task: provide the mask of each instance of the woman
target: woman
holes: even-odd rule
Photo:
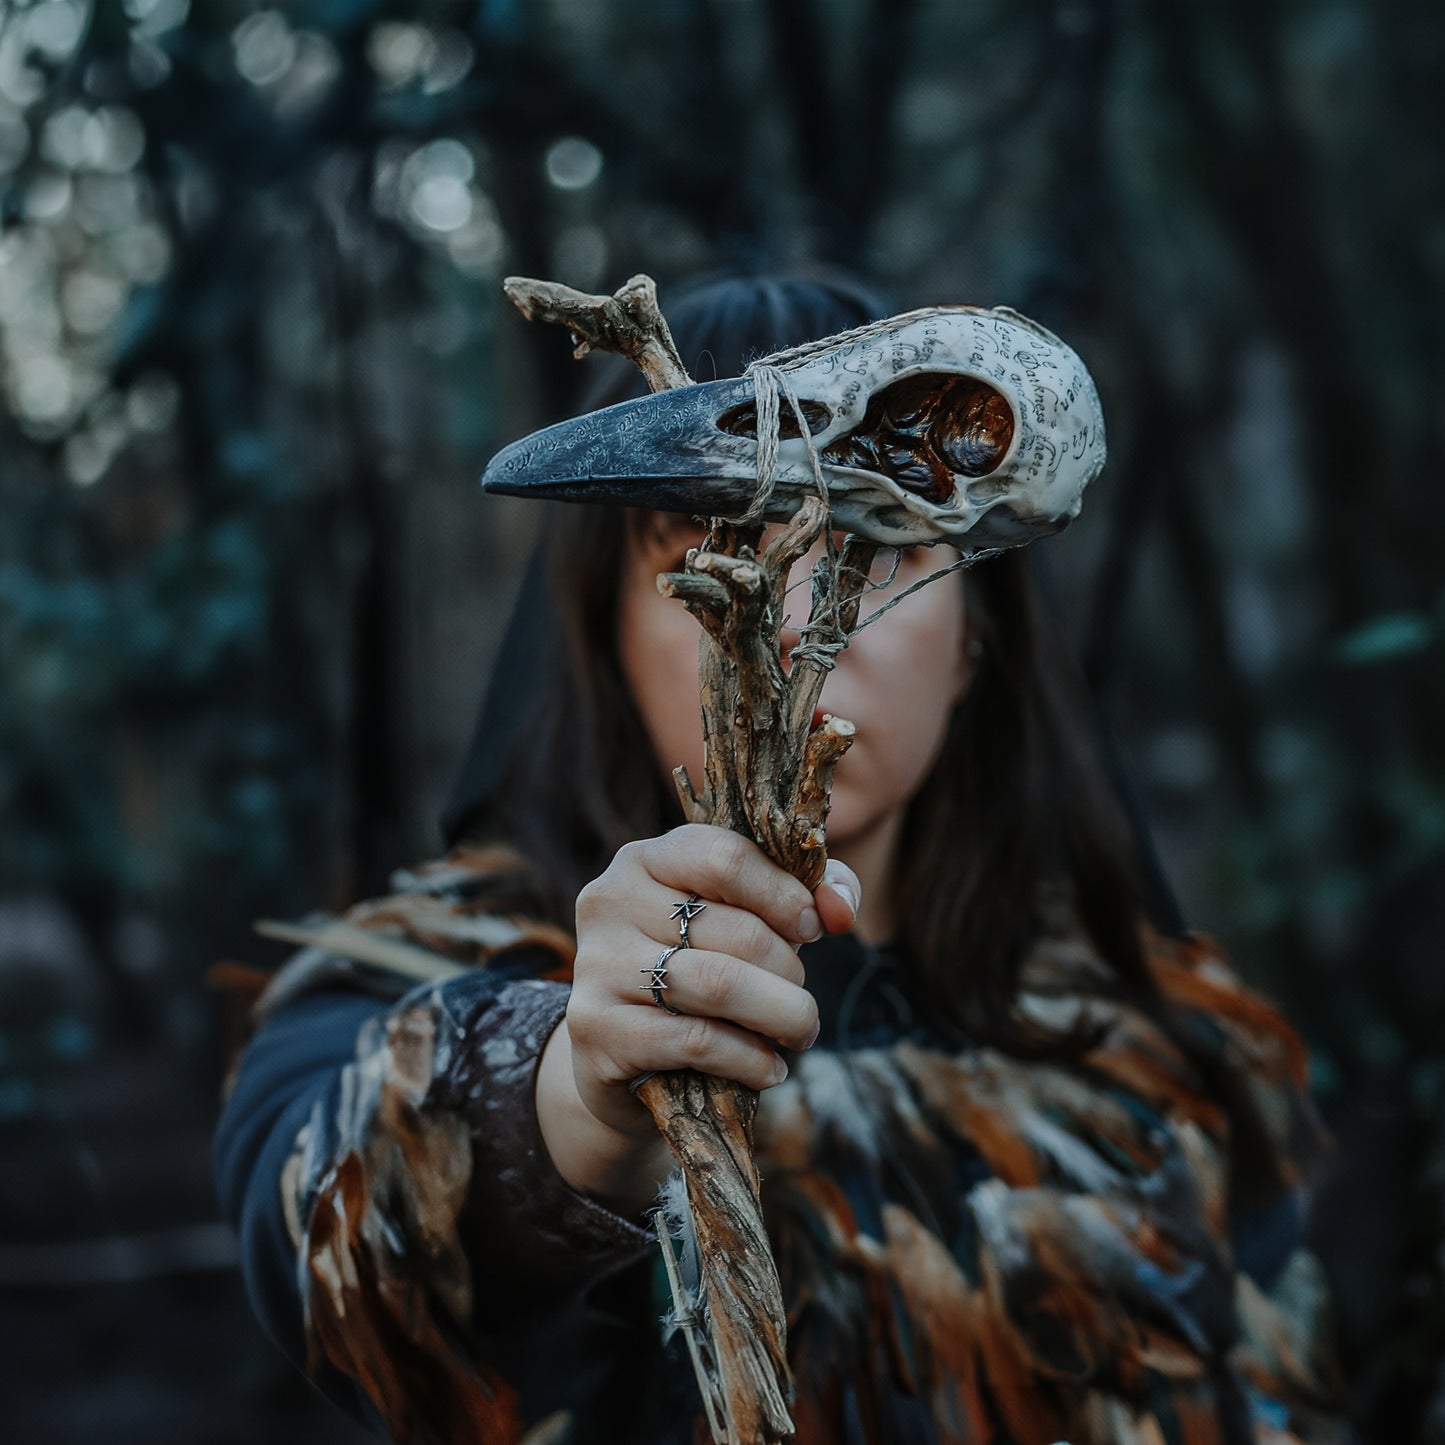
[[[695,623],[653,585],[697,538],[691,524],[666,516],[561,509],[552,524],[549,594],[557,642],[526,660],[545,683],[531,707],[494,688],[493,717],[527,718],[500,777],[489,727],[452,817],[454,852],[357,910],[273,983],[219,1130],[221,1192],[239,1227],[252,1295],[273,1336],[339,1401],[404,1441],[684,1441],[699,1439],[698,1398],[682,1343],[658,1325],[668,1303],[645,1214],[672,1162],[628,1085],[647,1070],[695,1066],[764,1091],[756,1130],[764,1209],[788,1304],[798,1438],[806,1443],[1337,1440],[1321,1361],[1312,1261],[1297,1249],[1297,1185],[1317,1138],[1303,1093],[1303,1054],[1284,1022],[1237,984],[1207,942],[1166,938],[1145,925],[1134,849],[1079,733],[1067,664],[1037,614],[1024,558],[1010,553],[921,590],[857,637],[828,681],[823,706],[858,724],[858,742],[837,770],[826,879],[812,894],[733,834],[681,822],[668,779],[678,761],[700,775]],[[847,283],[718,282],[670,310],[684,359],[735,372],[753,356],[870,320],[870,300]],[[643,982],[660,950],[679,941],[678,905],[696,895],[686,953],[671,958],[666,999]],[[904,553],[894,592],[938,565],[937,553]]]

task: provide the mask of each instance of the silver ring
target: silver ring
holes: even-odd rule
[[[668,962],[675,953],[687,946],[681,943],[665,947],[655,964],[639,969],[644,973],[649,975],[649,981],[637,987],[651,992],[654,1003],[670,1014],[680,1015],[682,1011],[671,1006],[663,997],[663,993],[668,987],[666,980]]]
[[[691,920],[707,908],[707,903],[699,901],[699,894],[693,893],[689,898],[674,905],[670,918],[678,923],[680,948],[692,948],[689,933]]]

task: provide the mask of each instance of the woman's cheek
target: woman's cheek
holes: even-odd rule
[[[856,723],[859,740],[840,762],[837,775],[840,806],[846,793],[848,813],[865,803],[878,808],[907,801],[931,771],[948,730],[951,717],[970,680],[961,599],[942,591],[951,585],[943,580],[935,585],[944,595],[930,596],[932,587],[912,597],[856,638],[824,692],[824,707]]]
[[[624,675],[661,766],[666,773],[682,763],[696,780],[700,780],[703,757],[697,671],[699,626],[681,605],[657,594],[652,572],[644,578],[628,577],[619,606],[618,652]]]

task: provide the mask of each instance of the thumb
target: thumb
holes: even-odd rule
[[[856,874],[847,865],[836,859],[828,859],[823,878],[814,893],[814,900],[825,931],[831,934],[846,932],[854,926],[861,899],[861,886]]]

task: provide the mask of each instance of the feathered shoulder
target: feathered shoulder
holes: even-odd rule
[[[924,1410],[938,1440],[1041,1442],[1272,1442],[1341,1440],[1318,1266],[1289,1243],[1262,1281],[1243,1272],[1237,1252],[1242,1217],[1237,1162],[1240,1130],[1268,1168],[1253,1204],[1296,1225],[1294,1188],[1324,1143],[1305,1094],[1305,1051],[1280,1014],[1239,982],[1210,941],[1146,939],[1155,997],[1127,997],[1079,934],[1062,927],[1040,940],[1025,968],[1019,1008],[1036,1023],[1066,1031],[1087,1024],[1093,1046],[1058,1061],[1022,1060],[984,1046],[939,1047],[922,1031],[888,1046],[800,1058],[788,1082],[764,1096],[758,1122],[759,1164],[790,1310],[790,1339],[800,1378],[800,1442],[832,1440],[851,1418],[865,1422],[858,1439],[907,1438],[909,1411]]]
[[[501,846],[464,844],[439,859],[393,873],[390,893],[358,903],[340,916],[322,915],[287,924],[267,919],[256,925],[262,935],[302,947],[270,981],[255,1005],[260,1019],[302,995],[327,987],[351,987],[386,997],[398,997],[420,982],[444,979],[465,969],[487,965],[501,954],[524,951],[553,956],[531,975],[555,981],[570,981],[576,941],[563,929],[532,916],[529,900],[535,893],[528,864],[514,852]]]
[[[354,1055],[317,1095],[276,1182],[295,1264],[309,1372],[319,1379],[345,1377],[369,1399],[393,1439],[415,1445],[512,1445],[528,1438],[514,1377],[477,1344],[477,1304],[498,1287],[494,1272],[476,1272],[477,1237],[498,1210],[523,1218],[531,1202],[512,1200],[537,1146],[529,1108],[534,1062],[556,1017],[558,991],[535,985],[570,980],[575,945],[565,931],[528,916],[526,870],[511,853],[491,848],[462,848],[440,860],[392,875],[392,892],[333,916],[259,925],[263,934],[302,946],[265,988],[254,1011],[260,1024],[298,999],[324,991],[359,990],[385,1001],[354,1038]],[[559,1231],[566,1222],[566,1204],[557,1209]]]

